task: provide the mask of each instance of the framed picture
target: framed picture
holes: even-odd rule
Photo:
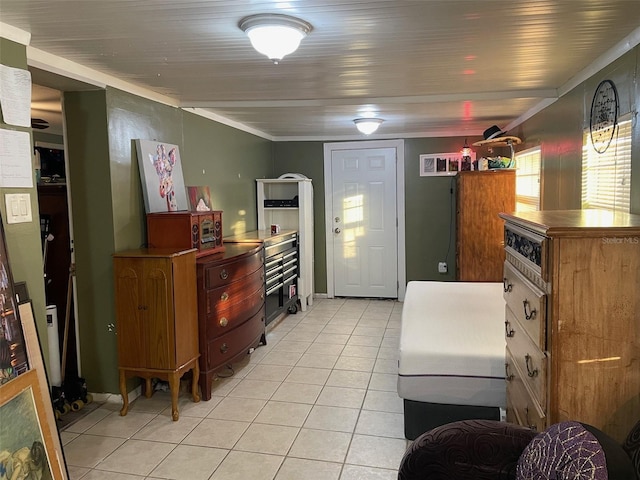
[[[31,371],[36,373],[37,380],[40,392],[46,392],[44,399],[44,406],[41,410],[39,417],[42,422],[47,424],[52,433],[50,437],[47,436],[45,445],[51,446],[56,453],[57,457],[57,463],[51,464],[55,469],[58,464],[60,471],[60,476],[54,475],[54,480],[59,478],[68,479],[68,474],[59,435],[57,430],[56,421],[51,400],[49,394],[49,383],[44,363],[38,335],[31,301],[28,301],[18,306],[19,313],[23,326],[25,345]],[[0,390],[0,395],[3,395]]]
[[[2,220],[0,216],[0,385],[4,384],[29,370],[29,365],[25,345],[23,328],[17,307],[17,302],[13,280],[9,263]]]
[[[420,160],[420,176],[431,176],[456,175],[459,171],[472,170],[475,162],[475,152],[471,152],[470,156],[463,156],[461,152],[444,153],[423,154],[419,156]]]
[[[189,209],[182,170],[182,164],[178,146],[162,142],[136,139],[135,142],[145,205],[146,213],[178,211],[185,211]]]
[[[202,212],[211,211],[212,209],[210,190],[208,186],[188,186],[187,189],[190,207],[191,212]]]
[[[0,387],[0,473],[4,473],[2,478],[35,478],[51,478],[55,480],[64,480],[68,477],[61,449],[57,449],[54,440],[58,435],[55,423],[50,424],[45,413],[47,405],[51,405],[50,400],[41,389],[37,370],[30,370]]]

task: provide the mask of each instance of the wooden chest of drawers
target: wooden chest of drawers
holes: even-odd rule
[[[224,253],[200,257],[197,262],[198,319],[200,351],[200,384],[203,400],[211,399],[211,386],[213,375],[222,368],[239,359],[261,343],[265,343],[265,315],[264,256],[262,244],[229,244]]]
[[[503,287],[506,304],[505,325],[506,343],[507,419],[539,431],[557,422],[573,420],[591,424],[621,442],[630,428],[640,417],[640,284],[640,216],[593,210],[522,212],[512,215],[500,214],[505,221],[505,241],[506,261],[504,266]]]

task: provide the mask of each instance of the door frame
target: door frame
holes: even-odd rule
[[[397,229],[396,241],[397,245],[397,276],[398,282],[397,297],[399,301],[403,301],[406,289],[405,235],[404,162],[404,140],[399,139],[395,140],[381,140],[329,143],[324,144],[325,229],[327,287],[327,298],[334,298],[335,294],[334,275],[334,255],[332,231],[332,224],[330,216],[333,200],[332,167],[332,155],[334,151],[347,150],[359,150],[381,148],[394,148],[396,152],[396,207]]]

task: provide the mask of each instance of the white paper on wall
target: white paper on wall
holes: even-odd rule
[[[8,124],[25,127],[31,127],[31,73],[27,70],[0,65],[0,107],[2,110],[3,121]]]
[[[29,132],[0,129],[0,187],[33,188],[33,171],[31,163],[31,141]]]

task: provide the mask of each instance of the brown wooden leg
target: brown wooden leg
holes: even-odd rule
[[[150,399],[153,393],[152,384],[152,379],[153,378],[149,377],[145,379],[145,397]]]
[[[192,373],[192,397],[194,402],[197,403],[200,401],[200,397],[198,393],[198,389],[199,367],[199,363],[198,359],[196,359],[193,366]]]
[[[172,372],[168,374],[168,378],[171,396],[172,408],[172,417],[173,421],[177,421],[179,418],[178,406],[179,386],[180,386],[179,379],[179,372]]]
[[[124,370],[120,370],[119,375],[119,382],[120,392],[122,397],[123,405],[122,409],[120,411],[120,416],[124,416],[127,414],[129,402],[128,399],[128,394],[126,386],[126,378]]]
[[[204,372],[200,374],[200,382],[201,396],[203,400],[207,401],[211,399],[212,377],[211,373]]]

